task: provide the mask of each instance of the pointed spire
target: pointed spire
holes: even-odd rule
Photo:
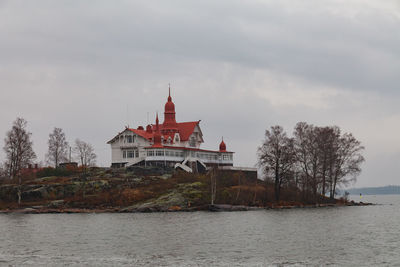
[[[159,126],[158,112],[157,111],[156,118],[156,126],[153,138],[153,146],[151,147],[162,147],[161,140],[161,136]]]
[[[159,128],[159,121],[158,116],[158,112],[157,110],[156,117],[156,129],[158,132]]]
[[[168,99],[165,105],[164,118],[163,126],[161,131],[164,134],[170,133],[179,131],[178,130],[178,126],[175,117],[175,106],[173,102],[172,101],[170,83],[169,86],[169,92]]]
[[[223,139],[223,138],[222,136],[222,140],[219,147],[219,151],[222,152],[226,152],[226,145]]]

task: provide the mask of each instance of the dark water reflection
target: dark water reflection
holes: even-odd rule
[[[400,196],[365,196],[363,200],[390,204],[377,206],[267,211],[216,213],[199,212],[193,213],[112,214],[82,214],[0,215],[0,265],[87,265],[94,266],[138,265],[165,266],[175,265],[192,266],[205,265],[218,266],[311,265],[356,265],[360,266],[383,265],[400,265]]]

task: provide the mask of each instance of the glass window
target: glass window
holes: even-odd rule
[[[127,152],[128,158],[134,158],[134,150],[128,150]]]
[[[147,152],[147,156],[154,156],[154,151],[152,150],[148,150]]]
[[[190,139],[189,145],[192,147],[196,147],[196,138],[192,136]]]
[[[162,150],[156,150],[156,156],[164,156],[164,151]]]
[[[139,152],[137,148],[135,151],[135,157],[139,157]]]
[[[123,158],[126,158],[127,157],[127,153],[126,152],[128,151],[124,150],[123,151]]]

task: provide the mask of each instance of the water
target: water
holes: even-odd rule
[[[307,209],[209,213],[210,212],[176,213],[125,214],[42,214],[38,215],[20,214],[0,215],[0,265],[27,265],[118,266],[122,265],[147,266],[247,266],[288,265],[296,266],[311,265],[365,266],[390,265],[400,265],[400,195],[393,196],[366,196],[361,200],[386,204],[375,206]]]

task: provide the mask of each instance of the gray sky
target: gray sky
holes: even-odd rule
[[[400,70],[400,2],[395,0],[376,0],[232,1],[98,1],[14,1],[0,0],[0,134],[3,138],[17,116],[27,118],[29,130],[33,133],[34,147],[39,159],[43,161],[47,148],[48,135],[55,126],[63,128],[71,144],[77,137],[94,144],[100,166],[109,166],[111,152],[106,142],[128,124],[133,127],[147,124],[147,111],[153,123],[156,111],[163,112],[170,82],[178,121],[200,120],[205,140],[204,148],[216,149],[223,135],[229,150],[235,151],[235,164],[241,166],[253,166],[256,162],[256,151],[262,140],[266,128],[280,123],[290,134],[297,121],[304,121],[318,125],[338,125],[345,131],[352,132],[365,146],[366,161],[356,186],[370,186],[399,184],[400,136],[399,78]],[[0,151],[0,160],[4,161],[4,152]]]

